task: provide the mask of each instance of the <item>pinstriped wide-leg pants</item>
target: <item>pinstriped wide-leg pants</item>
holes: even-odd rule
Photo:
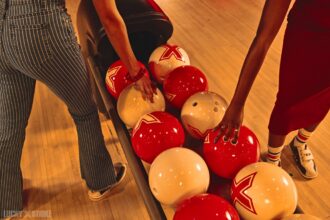
[[[70,18],[66,12],[63,0],[0,0],[0,212],[0,218],[6,210],[22,210],[22,176],[20,166],[21,154],[25,136],[25,130],[31,110],[36,79],[45,84],[59,97],[65,102],[75,122],[78,134],[80,163],[82,176],[90,189],[95,190],[103,189],[116,181],[112,161],[110,156],[106,149],[95,104],[92,100],[88,77],[74,33]]]

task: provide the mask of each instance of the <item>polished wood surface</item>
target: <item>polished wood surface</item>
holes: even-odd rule
[[[25,210],[29,211],[36,210],[51,210],[52,219],[149,219],[148,215],[131,174],[129,173],[124,191],[117,193],[109,199],[101,202],[92,202],[88,200],[86,187],[80,178],[78,160],[77,138],[73,122],[64,105],[43,84],[37,84],[37,88],[32,112],[27,131],[27,136],[23,152],[22,166],[24,181]],[[264,1],[216,0],[156,0],[174,24],[174,34],[170,41],[183,47],[188,53],[191,59],[191,63],[204,71],[207,75],[211,90],[220,94],[229,101],[234,91],[242,63],[255,33]],[[292,174],[299,191],[299,204],[305,212],[324,218],[330,217],[330,190],[328,186],[330,178],[327,150],[330,150],[330,119],[328,115],[314,134],[309,143],[313,151],[320,174],[318,178],[308,181],[301,177],[293,165],[292,156],[287,148],[283,156],[284,168]],[[270,50],[260,73],[254,85],[246,105],[244,123],[254,130],[263,146],[262,151],[266,150],[268,120],[274,103],[278,82],[278,73],[284,26],[281,30]],[[103,121],[102,126],[106,142],[114,161],[126,161],[112,125],[110,121]],[[66,1],[74,22],[78,1]],[[166,208],[169,218],[173,215],[173,210]],[[287,140],[287,144],[295,134],[291,133]]]
[[[43,85],[38,83],[35,97],[33,109],[28,128],[26,142],[24,147],[22,163],[24,182],[25,211],[27,211],[28,215],[33,215],[31,211],[43,211],[50,210],[52,219],[134,219],[148,219],[148,214],[130,171],[123,185],[124,187],[108,199],[100,202],[91,202],[88,198],[86,185],[80,178],[78,158],[78,144],[76,132],[73,122],[64,104]],[[102,121],[102,128],[107,146],[114,162],[122,161],[126,161],[120,145],[114,134],[112,134],[113,128],[110,121]]]

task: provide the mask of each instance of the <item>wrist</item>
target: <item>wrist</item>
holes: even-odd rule
[[[141,65],[133,65],[135,66],[128,67],[128,70],[129,74],[132,78],[138,74],[141,68]]]
[[[136,70],[132,75],[131,72],[128,72],[126,77],[127,77],[128,80],[135,82],[142,78],[145,74],[147,70],[146,69],[144,66],[140,66],[137,72]]]

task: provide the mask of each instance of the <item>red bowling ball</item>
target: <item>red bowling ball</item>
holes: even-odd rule
[[[208,89],[208,85],[206,77],[199,69],[193,66],[188,65],[182,66],[177,68],[171,72],[165,80],[163,85],[164,91],[165,96],[172,106],[178,109],[180,109],[188,98],[192,95],[198,92],[207,91]]]
[[[220,130],[213,131],[209,133],[205,139],[203,148],[204,158],[210,169],[216,174],[221,177],[233,179],[240,169],[252,163],[259,161],[260,153],[260,149],[259,142],[256,136],[250,129],[245,126],[241,126],[238,140],[236,144],[233,144],[230,140],[224,141],[222,136],[217,143],[214,143],[214,140]]]
[[[119,60],[115,62],[108,68],[106,75],[106,80],[105,78],[106,83],[106,87],[109,93],[117,100],[122,90],[132,83],[134,82],[130,80],[127,77],[128,71],[127,69],[121,60]],[[139,63],[141,67],[145,66],[143,64],[139,62]],[[146,76],[150,77],[149,76],[148,72],[146,72]]]
[[[240,219],[238,214],[234,207],[228,202],[224,199],[218,196],[210,194],[201,194],[188,199],[182,202],[182,203],[178,208],[175,213],[173,220],[238,220]]]
[[[162,152],[170,148],[176,147],[180,147],[183,145],[185,137],[183,128],[177,118],[168,113],[164,112],[154,112],[145,115],[141,118],[133,130],[131,139],[133,147],[137,155],[143,160],[148,163],[152,163],[155,158]]]

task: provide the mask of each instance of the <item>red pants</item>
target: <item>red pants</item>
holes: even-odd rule
[[[279,89],[276,102],[269,123],[269,131],[274,134],[281,135],[285,135],[294,130],[307,127],[314,124],[321,122],[328,112],[330,107],[330,27],[327,26],[330,20],[330,13],[324,14],[320,11],[317,13],[306,13],[306,10],[314,11],[313,7],[310,8],[300,7],[296,4],[289,16],[289,23],[285,33],[282,53],[280,70]],[[315,19],[306,17],[307,15],[320,16]],[[305,0],[298,0],[301,4]],[[300,10],[305,10],[300,13]]]

